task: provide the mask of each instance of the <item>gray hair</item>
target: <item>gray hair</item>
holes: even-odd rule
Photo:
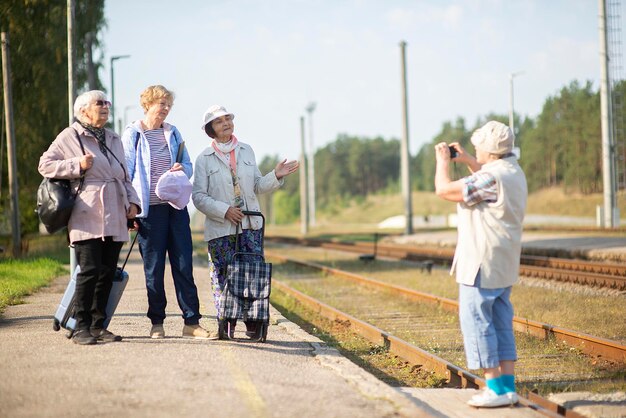
[[[76,99],[74,103],[74,114],[75,118],[82,122],[89,122],[82,119],[83,116],[81,110],[89,106],[93,102],[97,100],[107,100],[107,96],[103,91],[97,90],[92,90],[81,94]]]

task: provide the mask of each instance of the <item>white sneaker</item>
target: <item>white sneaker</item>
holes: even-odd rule
[[[520,401],[516,392],[510,392],[506,393],[506,395],[509,399],[511,404],[512,405],[516,404]]]
[[[500,407],[504,406],[511,405],[517,402],[517,395],[514,393],[508,394],[498,395],[492,390],[486,387],[482,392],[478,394],[473,396],[467,403],[469,405],[478,408],[489,408]],[[513,402],[513,397],[508,395],[515,395],[515,402]]]

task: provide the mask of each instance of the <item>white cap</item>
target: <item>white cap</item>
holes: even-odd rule
[[[201,128],[203,131],[206,125],[216,119],[220,117],[225,115],[229,115],[234,119],[234,114],[228,112],[223,106],[217,105],[211,105],[205,112],[203,116],[203,122]]]
[[[488,153],[500,155],[506,154],[512,152],[515,137],[509,126],[497,121],[489,121],[483,126],[475,131],[471,138],[471,142],[476,148]]]
[[[168,202],[173,207],[179,210],[184,209],[189,203],[193,187],[183,170],[177,171],[167,171],[160,177],[156,185],[155,192],[160,199]]]

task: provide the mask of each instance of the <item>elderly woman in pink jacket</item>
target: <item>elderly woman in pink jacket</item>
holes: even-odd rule
[[[127,219],[134,219],[140,211],[139,199],[128,178],[123,147],[119,136],[114,132],[104,128],[109,116],[110,103],[103,92],[94,90],[82,94],[76,98],[74,105],[75,122],[60,133],[40,158],[38,170],[44,177],[72,179],[74,187],[78,186],[80,178],[84,177],[84,182],[79,192],[68,225],[70,245],[74,246],[80,271],[76,279],[74,316],[77,323],[72,339],[75,344],[92,345],[98,341],[111,342],[123,339],[102,327],[106,318],[105,310],[116,269],[119,254],[124,242],[128,240]]]

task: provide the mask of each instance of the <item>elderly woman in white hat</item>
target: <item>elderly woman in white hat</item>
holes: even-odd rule
[[[263,253],[263,239],[261,232],[262,220],[256,217],[244,216],[242,211],[261,211],[257,194],[272,192],[282,186],[284,177],[296,171],[299,165],[297,161],[283,160],[276,165],[275,169],[263,176],[258,169],[254,153],[250,145],[238,141],[234,134],[234,115],[221,106],[213,105],[204,113],[201,127],[212,140],[211,145],[202,152],[196,161],[192,198],[195,207],[206,216],[204,226],[204,238],[208,243],[208,253],[210,274],[214,298],[219,320],[221,291],[225,280],[222,268],[235,251],[235,241],[238,223],[242,230],[239,240],[239,252]],[[248,321],[246,325],[248,337],[256,337],[256,324]],[[234,330],[235,323],[231,323],[230,329]]]
[[[180,132],[174,125],[165,122],[174,102],[174,94],[162,85],[154,85],[146,88],[140,95],[140,101],[145,113],[145,117],[127,126],[122,136],[130,178],[142,203],[143,212],[137,217],[139,249],[143,260],[148,300],[147,315],[151,322],[150,337],[156,339],[165,338],[164,322],[167,302],[164,281],[166,254],[170,265],[178,302],[184,321],[182,336],[186,338],[211,339],[216,337],[200,326],[199,321],[201,317],[198,294],[193,275],[192,259],[193,253],[189,214],[187,208],[191,186],[189,179],[192,174],[192,164]]]
[[[470,399],[467,404],[476,407],[498,407],[518,403],[515,386],[514,363],[517,359],[515,340],[512,327],[513,309],[510,300],[512,285],[518,281],[521,247],[522,224],[527,203],[527,185],[525,175],[513,153],[514,135],[508,126],[496,121],[490,121],[473,133],[471,141],[476,150],[476,158],[466,152],[459,143],[440,143],[435,146],[436,160],[435,188],[438,196],[457,203],[458,221],[458,239],[452,270],[456,272],[456,280],[459,285],[459,313],[468,369],[484,369],[486,389]],[[466,164],[471,174],[453,182],[449,175],[450,147],[457,151],[454,162]]]

